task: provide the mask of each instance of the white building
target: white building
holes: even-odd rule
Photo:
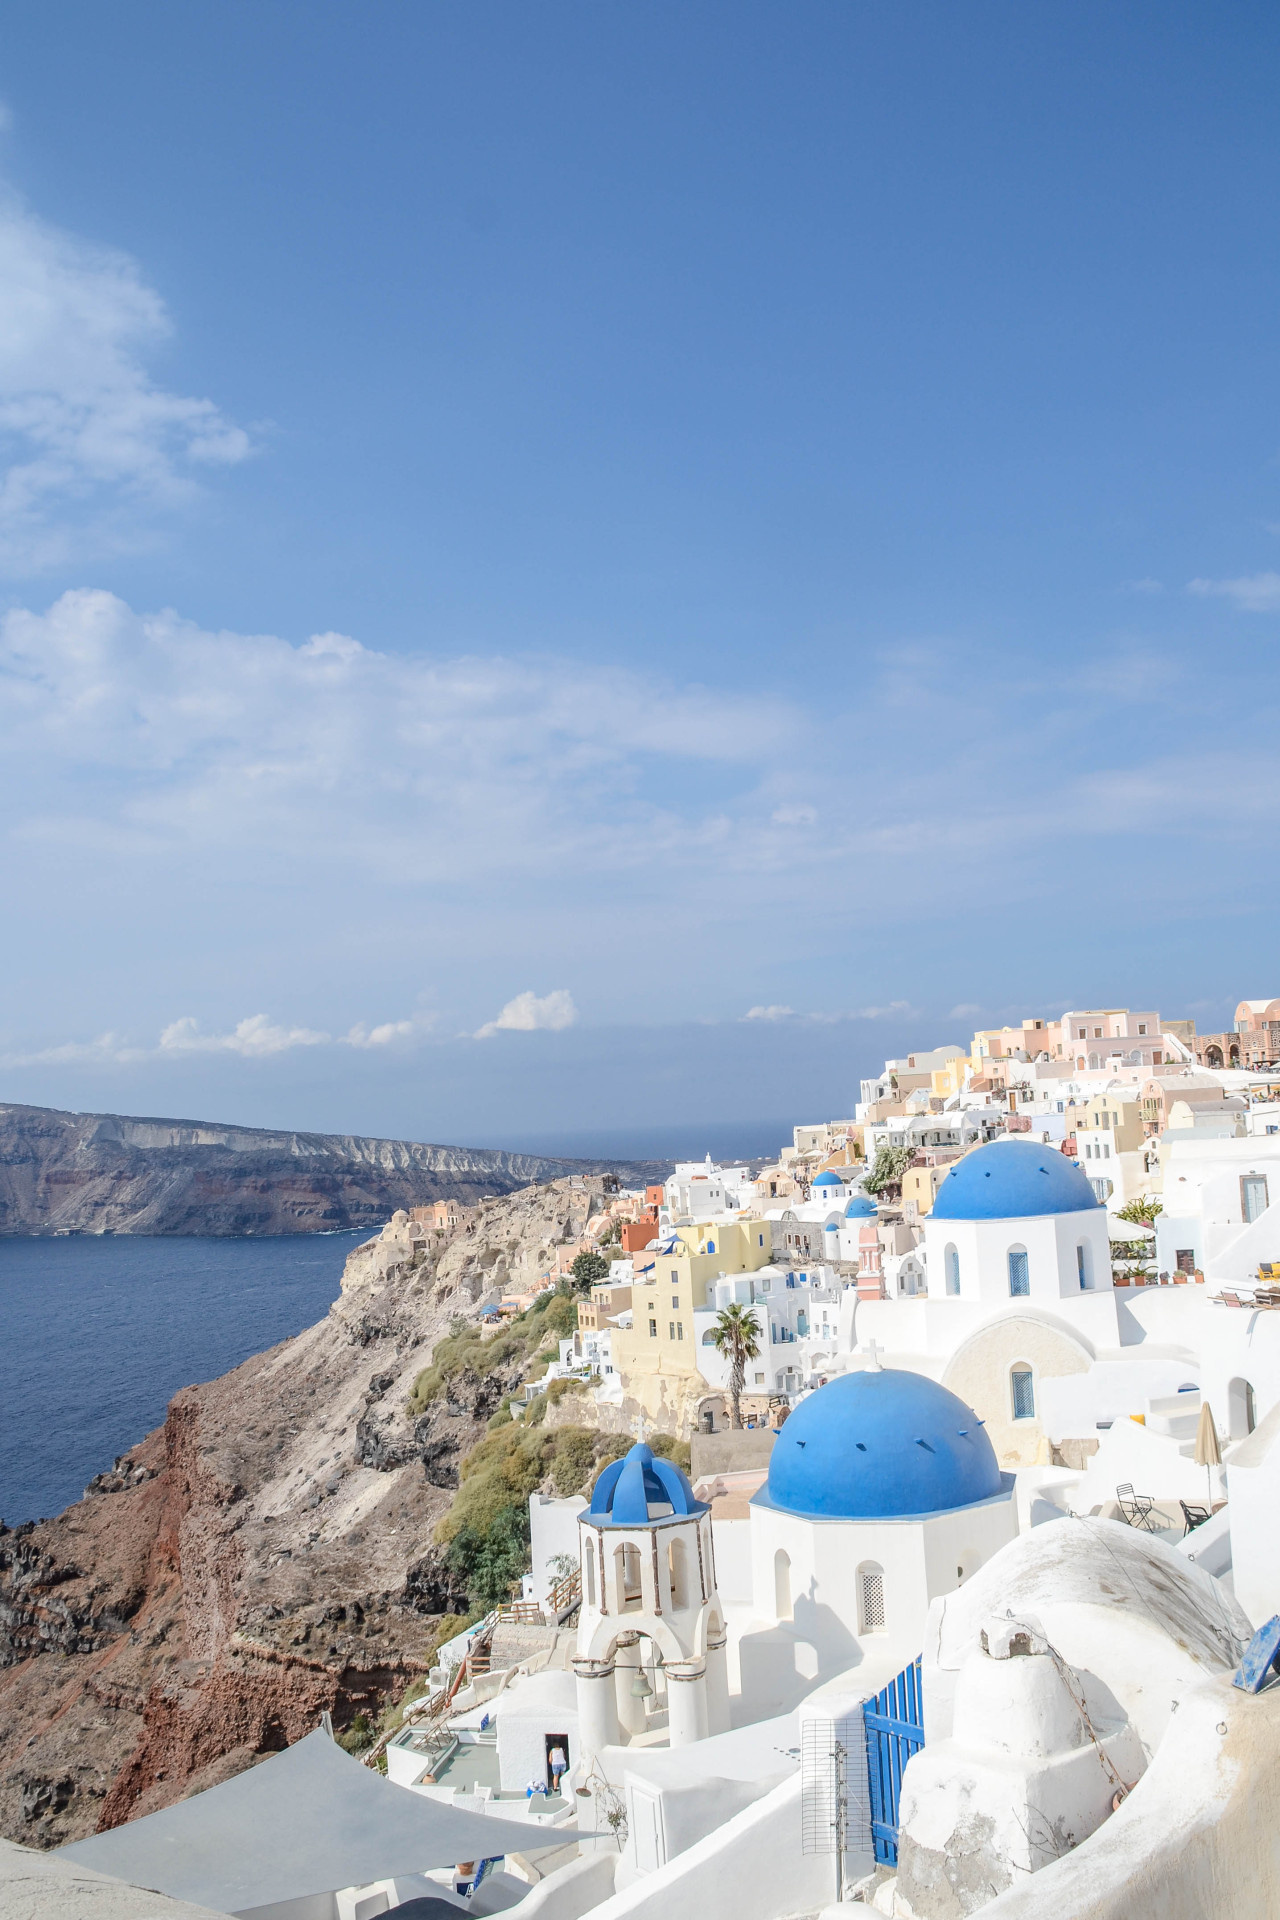
[[[704,1162],[677,1163],[664,1188],[665,1225],[677,1222],[696,1221],[741,1211],[755,1201],[755,1182],[751,1170],[746,1166],[719,1167],[708,1154]]]
[[[1280,1134],[1217,1138],[1172,1126],[1161,1138],[1159,1154],[1163,1175],[1163,1210],[1156,1222],[1156,1258],[1158,1270],[1188,1273],[1199,1269],[1214,1289],[1254,1282],[1260,1262],[1280,1259]]]
[[[774,1264],[745,1275],[723,1276],[708,1284],[706,1305],[694,1311],[694,1324],[698,1370],[713,1388],[728,1391],[729,1363],[714,1345],[714,1328],[719,1313],[732,1302],[747,1306],[756,1324],[760,1353],[748,1369],[747,1392],[789,1398],[820,1383],[849,1349],[853,1315],[844,1298],[850,1290],[827,1265],[788,1270]]]
[[[945,1110],[908,1113],[868,1124],[865,1129],[867,1162],[872,1162],[880,1148],[905,1148],[914,1153],[964,1153],[972,1147],[994,1139],[1004,1130],[1007,1116],[1004,1109],[984,1103],[961,1106],[958,1100],[949,1104]]]

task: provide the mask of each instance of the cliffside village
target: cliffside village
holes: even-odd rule
[[[530,1400],[558,1380],[592,1382],[599,1408],[628,1409],[634,1431],[717,1432],[730,1423],[729,1362],[713,1338],[719,1313],[738,1302],[754,1322],[758,1352],[747,1369],[741,1407],[746,1426],[777,1426],[802,1397],[854,1364],[867,1340],[944,1378],[957,1348],[954,1336],[897,1303],[964,1293],[958,1243],[929,1226],[940,1190],[958,1164],[987,1143],[1012,1140],[1043,1148],[1078,1166],[1100,1206],[1096,1241],[1075,1279],[1079,1291],[1190,1286],[1220,1305],[1253,1296],[1271,1256],[1280,1259],[1280,1189],[1280,1000],[1240,1002],[1233,1032],[1197,1035],[1193,1023],[1117,1008],[1084,1010],[973,1034],[971,1041],[893,1059],[863,1085],[853,1118],[795,1127],[792,1143],[766,1167],[679,1164],[664,1185],[614,1195],[527,1285],[486,1310],[492,1319],[522,1311],[590,1250],[608,1259],[608,1271],[579,1306],[579,1328],[545,1376],[525,1389]],[[1078,1355],[1036,1356],[1018,1396],[980,1406],[1006,1464],[1030,1464],[1061,1422],[1062,1387],[1038,1388],[1077,1368]],[[457,1224],[457,1208],[445,1202],[414,1215],[425,1224]],[[1228,1423],[1239,1430],[1255,1420],[1261,1381]],[[1102,1408],[1128,1410],[1128,1374]]]
[[[257,1915],[258,1920],[437,1920],[518,1910],[522,1920],[837,1920],[854,1904],[903,1920],[1194,1920],[1251,1920],[1280,1906],[1280,1232],[1280,1001],[1241,1001],[1233,1032],[1203,1036],[1152,1011],[1080,1010],[884,1063],[849,1119],[804,1126],[768,1167],[680,1164],[664,1184],[629,1194],[581,1185],[555,1253],[468,1297],[494,1331],[568,1278],[579,1292],[578,1327],[510,1407],[516,1430],[562,1421],[612,1429],[624,1449],[569,1496],[544,1486],[527,1497],[532,1564],[521,1593],[439,1645],[425,1691],[378,1747],[383,1781],[318,1730],[230,1781],[59,1850],[67,1904],[40,1912]],[[389,1228],[397,1246],[482,1228],[443,1202]],[[89,1905],[95,1873],[200,1904]],[[377,1466],[350,1473],[351,1501],[374,1498]],[[737,1383],[722,1330],[748,1329]],[[489,1433],[513,1433],[504,1405]]]

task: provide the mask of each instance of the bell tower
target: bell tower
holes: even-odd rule
[[[607,1466],[595,1482],[589,1507],[579,1515],[582,1597],[574,1668],[577,1681],[580,1744],[584,1760],[660,1725],[664,1699],[670,1746],[684,1746],[729,1727],[725,1625],[716,1587],[709,1506],[695,1500],[689,1481],[680,1469],[639,1443],[622,1459]]]

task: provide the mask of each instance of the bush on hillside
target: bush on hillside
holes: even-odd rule
[[[412,1419],[422,1414],[430,1403],[444,1393],[452,1379],[468,1369],[481,1377],[492,1372],[528,1367],[533,1355],[544,1342],[554,1343],[572,1333],[577,1325],[577,1309],[572,1299],[559,1291],[544,1294],[529,1308],[495,1333],[488,1332],[478,1323],[455,1318],[449,1333],[436,1344],[430,1365],[417,1376],[407,1409]]]
[[[602,1466],[626,1451],[631,1443],[625,1438],[574,1426],[549,1430],[509,1424],[486,1435],[461,1463],[459,1488],[451,1507],[436,1529],[436,1541],[445,1548],[448,1566],[465,1587],[472,1605],[483,1610],[505,1601],[529,1565],[529,1496],[548,1480],[561,1498],[584,1490]]]
[[[691,1447],[689,1442],[665,1433],[659,1433],[649,1437],[648,1445],[655,1456],[667,1459],[687,1473],[691,1470]]]

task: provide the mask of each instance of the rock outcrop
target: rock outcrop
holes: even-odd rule
[[[503,1195],[535,1182],[577,1173],[618,1171],[630,1186],[665,1177],[668,1164],[593,1162],[362,1137],[274,1131],[177,1120],[134,1118],[0,1104],[0,1234],[91,1233],[148,1234],[280,1234],[377,1227],[395,1210],[448,1198],[471,1203],[486,1195]]]
[[[520,1371],[459,1375],[423,1415],[410,1412],[413,1383],[457,1315],[471,1320],[504,1290],[542,1270],[553,1250],[578,1240],[602,1183],[575,1179],[530,1188],[470,1210],[441,1235],[400,1215],[348,1259],[340,1296],[323,1322],[213,1382],[178,1393],[163,1425],[93,1481],[82,1500],[55,1519],[0,1532],[0,1834],[48,1847],[155,1808],[230,1775],[306,1733],[328,1709],[339,1728],[399,1697],[424,1666],[438,1617],[465,1605],[432,1538],[465,1457]]]

